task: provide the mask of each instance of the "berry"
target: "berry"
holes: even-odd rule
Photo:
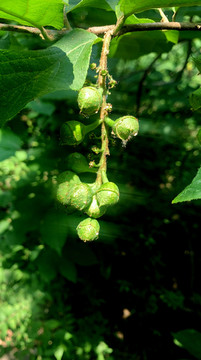
[[[107,182],[103,184],[102,184],[100,188],[98,190],[96,194],[98,203],[100,207],[103,206],[108,206],[116,204],[119,200],[119,190],[116,184],[112,182]]]
[[[86,132],[85,130],[85,126],[81,123],[77,121],[66,121],[62,126],[60,132],[61,144],[64,145],[76,145],[80,144],[83,140],[85,136]]]
[[[115,121],[112,128],[115,135],[121,139],[121,140],[126,141],[137,135],[139,130],[139,124],[138,119],[132,116],[125,116],[120,118]]]
[[[81,154],[77,152],[75,152],[71,154],[67,157],[67,164],[68,168],[69,168],[73,171],[74,171],[79,174],[79,173],[90,172],[95,172],[96,170],[89,167],[89,165],[86,158]]]
[[[62,173],[57,177],[57,184],[56,197],[58,202],[63,205],[70,205],[70,193],[71,187],[72,187],[77,184],[81,183],[81,182],[78,176],[74,173],[70,171],[66,171]]]
[[[97,113],[100,108],[102,101],[102,96],[101,91],[96,88],[92,86],[87,86],[89,87],[84,87],[79,91],[78,98],[78,105],[82,114],[86,116],[89,116],[94,114]]]
[[[80,210],[81,211],[87,207],[91,203],[93,195],[91,187],[88,184],[82,183],[72,186],[69,193],[70,200],[69,201],[71,206],[73,206],[76,210]]]
[[[100,228],[100,226],[97,220],[89,218],[86,219],[80,222],[76,229],[79,237],[82,240],[86,242],[87,241],[92,241],[97,239],[99,234]]]

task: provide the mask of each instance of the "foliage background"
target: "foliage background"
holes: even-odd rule
[[[200,77],[191,56],[200,52],[200,35],[182,33],[177,45],[164,40],[162,33],[155,36],[142,34],[130,38],[117,45],[112,43],[109,71],[119,83],[107,100],[113,104],[113,117],[117,118],[126,114],[138,114],[140,121],[140,134],[124,147],[118,139],[111,138],[111,154],[108,160],[108,178],[119,186],[121,194],[120,203],[111,209],[100,221],[101,229],[99,240],[90,244],[83,244],[77,237],[74,229],[82,218],[79,214],[67,215],[57,208],[54,199],[54,180],[57,174],[65,170],[67,154],[77,150],[87,156],[94,141],[93,135],[75,148],[62,148],[59,143],[59,128],[65,120],[81,120],[76,101],[77,93],[71,90],[46,95],[30,103],[0,131],[0,233],[1,237],[0,246],[0,356],[7,354],[12,358],[46,360],[54,359],[143,360],[156,358],[182,360],[201,358],[200,333],[201,300],[200,275],[200,201],[172,205],[171,201],[191,180],[200,165],[200,146],[196,136],[201,124],[199,111],[193,112],[189,104],[189,95],[200,86]],[[97,25],[114,23],[113,13],[88,7],[74,9],[68,16],[72,26],[92,26],[95,17]],[[42,45],[41,40],[31,36],[1,32],[1,45],[13,49],[39,49]],[[96,63],[100,52],[100,43],[93,47],[91,61]],[[138,14],[143,18],[150,17],[157,21],[158,13],[152,11]],[[191,16],[191,9],[181,10],[178,16],[188,20]],[[145,55],[141,49],[146,49],[146,38],[153,43]],[[83,181],[93,181],[93,175],[82,174]],[[94,73],[90,70],[87,77],[93,80]],[[151,51],[153,44],[157,40],[155,51]],[[131,57],[131,43],[135,55]],[[198,7],[196,21],[200,20]],[[139,48],[144,36],[144,46]]]

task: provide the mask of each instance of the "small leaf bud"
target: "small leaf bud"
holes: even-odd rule
[[[95,63],[91,63],[90,66],[91,70],[95,70],[97,68],[97,64]]]

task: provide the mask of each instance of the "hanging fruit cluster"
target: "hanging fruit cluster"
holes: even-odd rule
[[[108,180],[107,173],[107,157],[109,154],[109,128],[113,135],[119,138],[124,144],[138,134],[139,126],[138,120],[134,117],[129,115],[124,116],[114,121],[108,115],[112,109],[112,105],[107,102],[107,97],[109,90],[115,86],[116,82],[109,73],[107,69],[107,59],[111,39],[114,33],[113,30],[105,33],[104,37],[99,66],[93,63],[89,66],[98,73],[98,79],[96,85],[85,86],[79,91],[77,100],[80,112],[84,117],[89,117],[96,114],[96,120],[89,125],[85,125],[78,121],[73,120],[65,122],[62,126],[60,132],[60,140],[62,145],[67,145],[72,146],[79,145],[84,139],[86,135],[93,131],[99,126],[101,127],[101,147],[95,146],[91,149],[97,154],[100,154],[100,159],[98,165],[93,161],[88,164],[87,160],[82,154],[75,152],[68,156],[67,166],[68,170],[60,174],[57,179],[57,200],[60,206],[64,208],[69,213],[76,211],[80,211],[89,216],[85,220],[81,221],[77,227],[77,233],[80,239],[84,241],[92,241],[98,238],[100,227],[97,219],[104,215],[109,207],[116,204],[119,200],[119,191],[118,187],[115,183]],[[79,173],[92,172],[96,173],[96,180],[92,183],[85,183],[80,180]]]
[[[116,204],[119,200],[119,191],[118,186],[114,183],[109,181],[107,177],[106,160],[107,151],[106,146],[105,136],[102,136],[102,148],[94,147],[94,152],[102,154],[98,165],[93,162],[89,164],[85,156],[80,153],[76,152],[71,153],[67,158],[67,170],[60,174],[57,178],[57,190],[56,195],[57,201],[61,207],[63,207],[68,214],[77,211],[84,213],[89,216],[85,220],[81,221],[77,227],[77,232],[80,239],[84,241],[92,241],[98,238],[100,227],[97,219],[106,213],[107,209],[111,206]],[[105,102],[104,107],[106,110],[103,117],[99,116],[93,123],[86,125],[78,121],[68,121],[63,124],[60,131],[60,140],[62,145],[68,145],[72,146],[79,145],[84,139],[86,135],[96,129],[99,125],[103,124],[107,127],[105,135],[109,134],[107,129],[111,128],[113,134],[125,143],[138,133],[139,127],[138,120],[132,116],[125,116],[114,121],[108,117],[108,110],[109,106]],[[78,104],[81,114],[86,117],[96,114],[103,108],[104,90],[102,87],[92,86],[85,86],[78,92]],[[96,180],[92,183],[85,183],[80,180],[79,173],[92,172],[96,174]]]

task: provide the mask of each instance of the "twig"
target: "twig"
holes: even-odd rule
[[[100,186],[102,182],[103,172],[106,176],[107,164],[107,155],[109,155],[108,138],[107,127],[104,120],[105,118],[108,114],[106,109],[107,101],[106,103],[107,89],[106,79],[107,69],[107,59],[109,52],[109,48],[113,32],[114,29],[113,29],[106,32],[103,40],[103,44],[101,54],[99,66],[99,72],[98,83],[100,87],[103,91],[102,99],[102,103],[100,113],[100,118],[102,121],[101,129],[102,151],[100,162],[100,166],[98,171],[97,173],[97,177],[96,181]]]
[[[164,22],[169,22],[168,18],[167,17],[161,8],[158,9],[158,10],[161,16],[161,21]]]
[[[201,24],[189,23],[181,22],[157,22],[153,23],[143,23],[123,25],[119,31],[112,36],[119,36],[129,32],[147,31],[166,30],[189,31],[201,31]],[[0,30],[6,31],[10,31],[28,33],[39,35],[42,33],[38,28],[26,26],[6,24],[0,23]],[[109,31],[113,32],[117,26],[113,25],[107,25],[105,26],[91,27],[86,30],[97,35],[104,34]],[[51,37],[52,36],[56,37],[57,35],[61,35],[66,33],[70,29],[57,30],[53,30],[45,29],[47,35]]]
[[[123,34],[128,32],[143,31],[168,30],[189,31],[201,31],[201,24],[188,23],[178,22],[156,22],[154,23],[144,23],[132,24],[124,25],[117,35],[119,36]]]
[[[25,33],[40,36],[42,35],[45,38],[52,41],[52,40],[56,40],[59,37],[63,35],[70,30],[64,28],[63,30],[51,30],[43,28],[43,27],[39,29],[40,28],[35,27],[18,25],[6,24],[0,23],[0,31],[8,31],[12,32]]]

